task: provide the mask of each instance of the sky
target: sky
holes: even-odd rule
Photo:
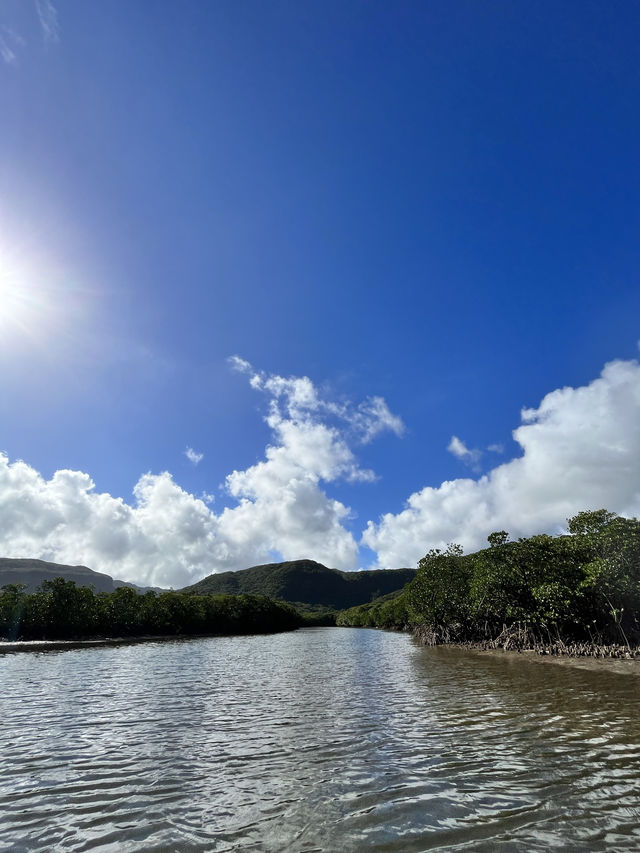
[[[562,532],[571,514],[601,507],[626,515],[640,515],[640,53],[640,3],[429,0],[418,2],[190,0],[0,0],[0,555],[82,564],[132,582],[178,588],[213,573],[284,559],[310,558],[343,570],[412,566],[432,548],[458,541],[468,552],[482,547],[491,531],[505,529],[513,537]]]

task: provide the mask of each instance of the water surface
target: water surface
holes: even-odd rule
[[[538,664],[521,657],[481,655],[460,650],[421,648],[409,636],[370,630],[326,628],[262,637],[214,638],[0,656],[0,850],[7,851],[310,851],[428,851],[640,850],[640,677]]]

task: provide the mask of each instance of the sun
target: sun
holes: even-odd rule
[[[43,265],[35,259],[35,254],[29,259],[21,253],[13,252],[0,245],[0,345],[15,347],[19,340],[30,341],[41,340],[54,319],[56,308],[53,291],[46,285],[46,278]]]
[[[5,335],[13,331],[20,333],[28,332],[31,324],[36,319],[37,309],[37,293],[28,271],[23,268],[7,252],[0,249],[0,333]]]
[[[88,320],[95,290],[88,287],[68,263],[28,242],[8,244],[0,239],[0,354],[4,368],[9,360],[16,361],[27,353],[45,353],[58,359],[65,357],[87,337]]]

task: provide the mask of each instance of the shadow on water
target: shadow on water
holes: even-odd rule
[[[600,671],[594,672],[454,649],[420,647],[405,635],[355,629],[313,628],[289,634],[94,648],[48,655],[12,655],[0,660],[3,774],[0,784],[0,850],[314,851],[539,850],[637,850],[640,795],[640,724],[636,710],[640,680]]]

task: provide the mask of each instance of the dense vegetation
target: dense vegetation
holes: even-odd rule
[[[310,560],[293,561],[211,576],[184,591],[139,594],[125,586],[110,593],[97,591],[62,578],[47,580],[32,594],[19,584],[9,584],[0,589],[0,635],[9,639],[58,639],[113,636],[258,633],[292,629],[304,624],[333,624],[414,630],[426,643],[471,643],[508,648],[543,647],[557,651],[567,647],[640,646],[640,522],[601,510],[580,513],[568,521],[568,536],[539,535],[513,542],[503,530],[489,535],[489,548],[465,556],[458,544],[430,551],[419,563],[418,570],[347,573],[332,570]],[[300,601],[307,612],[302,617],[288,602]],[[335,616],[328,611],[355,603]]]
[[[263,596],[245,595],[232,596],[228,595],[208,596],[171,592],[139,594],[127,587],[121,587],[111,593],[101,592],[95,593],[89,588],[61,578],[44,581],[37,592],[29,593],[19,584],[9,584],[0,589],[0,636],[10,640],[69,639],[100,637],[131,637],[149,635],[188,635],[269,633],[297,628],[302,622],[300,615],[289,605],[273,601]]]
[[[406,600],[406,588],[378,598],[371,602],[344,610],[336,614],[336,625],[352,627],[374,627],[397,630],[407,629],[411,627]]]
[[[220,594],[255,593],[291,603],[300,611],[317,612],[347,608],[399,590],[416,575],[416,569],[405,569],[353,572],[344,572],[328,568],[312,560],[298,560],[286,562],[262,565],[239,571],[214,574],[189,587],[185,588],[184,592],[200,594]]]
[[[444,551],[433,549],[420,561],[415,579],[395,598],[352,609],[338,615],[337,624],[414,629],[427,643],[468,642],[513,648],[544,646],[556,650],[570,644],[576,647],[615,644],[627,646],[640,644],[640,522],[601,510],[581,513],[568,521],[569,534],[556,537],[540,535],[512,542],[503,530],[488,536],[490,548],[464,556],[459,545],[451,545]]]

